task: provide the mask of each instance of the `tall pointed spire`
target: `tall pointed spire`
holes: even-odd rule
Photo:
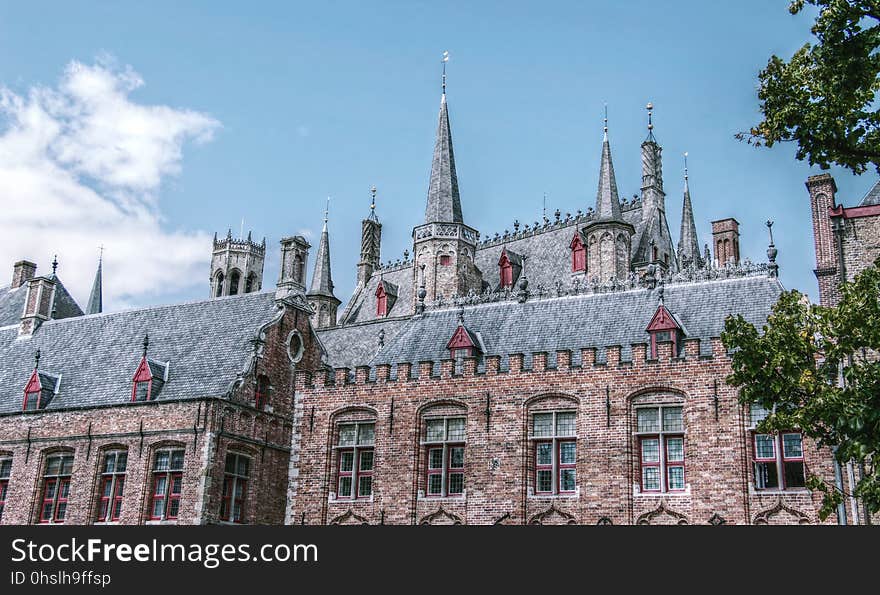
[[[703,264],[697,234],[694,218],[691,198],[689,190],[687,159],[687,153],[684,153],[684,193],[680,233],[680,237],[678,245],[678,254],[680,266],[684,268],[692,265],[696,268],[702,268]]]
[[[93,284],[86,311],[86,314],[96,314],[102,312],[102,271],[103,245],[100,249],[99,261]]]
[[[604,133],[596,205],[596,212],[599,219],[611,219],[618,220],[621,216],[621,212],[617,187],[612,160],[610,145],[608,138],[607,113],[607,105],[606,107],[604,122]]]
[[[331,271],[329,239],[328,224],[329,206],[330,198],[328,197],[324,215],[324,219],[321,237],[316,257],[314,270],[309,296],[318,295],[333,297],[333,285]]]
[[[463,223],[462,211],[454,158],[451,130],[449,120],[446,96],[446,79],[445,66],[448,59],[448,53],[444,53],[443,62],[443,77],[441,101],[428,193],[425,219],[425,223]]]

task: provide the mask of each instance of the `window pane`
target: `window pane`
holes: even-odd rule
[[[353,457],[354,455],[352,451],[345,451],[340,453],[339,466],[339,470],[342,472],[351,472],[353,469]]]
[[[645,439],[641,440],[642,461],[651,463],[654,462],[659,462],[659,439],[655,438]]]
[[[358,497],[367,497],[371,495],[372,491],[372,476],[361,476],[358,480],[359,489],[358,490]]]
[[[643,467],[642,472],[642,490],[651,491],[658,491],[660,488],[660,475],[658,467]]]
[[[572,436],[576,435],[576,416],[574,412],[565,412],[556,414],[556,436]]]
[[[171,477],[170,494],[173,495],[178,495],[181,493],[182,483],[182,477],[176,475]]]
[[[167,518],[171,518],[172,519],[177,518],[179,510],[179,500],[175,499],[169,501],[168,506]]]
[[[374,424],[358,424],[358,445],[372,445],[374,442]]]
[[[115,496],[118,498],[123,496],[124,484],[125,483],[124,476],[117,477],[116,483]]]
[[[667,438],[667,460],[673,462],[679,462],[684,460],[683,442],[683,438],[677,437],[675,438]]]
[[[373,450],[362,450],[359,455],[360,462],[359,463],[359,471],[373,471],[374,454]]]
[[[752,403],[750,405],[750,422],[752,426],[756,425],[767,417],[768,411],[763,407],[760,404]]]
[[[53,503],[44,503],[41,512],[41,521],[47,521],[51,520],[52,516],[53,507]]]
[[[102,491],[102,497],[109,498],[111,495],[112,487],[112,483],[109,478],[103,482]]]
[[[45,494],[44,499],[54,499],[56,491],[56,482],[57,481],[53,480],[46,483]]]
[[[465,418],[452,418],[447,420],[447,440],[452,441],[463,441],[465,438]]]
[[[225,472],[227,473],[234,474],[236,469],[236,455],[232,454],[228,454],[226,458]]]
[[[351,495],[352,479],[349,475],[345,477],[340,477],[338,490],[337,497],[350,497]]]
[[[127,452],[123,451],[124,452],[116,452],[116,472],[121,473],[125,472],[127,467]]]
[[[560,458],[559,463],[562,465],[576,464],[576,442],[562,442],[560,445]]]
[[[55,518],[58,521],[62,521],[65,519],[66,513],[67,504],[64,502],[58,502]]]
[[[353,424],[339,426],[339,434],[338,445],[343,446],[350,446],[355,444],[356,430],[356,426]]]
[[[183,469],[184,454],[184,450],[175,450],[171,452],[171,470],[176,470],[178,471]]]
[[[437,448],[429,450],[429,469],[441,469],[442,467],[443,453],[442,448]]]
[[[779,486],[777,468],[775,461],[770,463],[755,463],[755,485],[757,489],[778,488]]]
[[[786,458],[803,458],[802,442],[802,438],[800,434],[783,434],[783,456]]]
[[[783,464],[784,471],[785,487],[788,488],[792,488],[805,487],[805,482],[804,463],[801,461],[788,461]]]
[[[445,420],[441,419],[436,419],[432,420],[428,420],[426,428],[426,441],[440,441],[444,440],[444,424]]]
[[[72,472],[73,458],[70,454],[66,456],[62,457],[61,470],[61,475],[70,475]]]
[[[69,493],[70,485],[68,480],[61,480],[59,487],[59,499],[66,499],[69,497]]]
[[[249,475],[249,463],[250,461],[247,457],[241,456],[238,457],[237,473],[239,476],[246,477]]]
[[[464,447],[452,447],[449,452],[450,459],[449,466],[451,468],[464,468]]]
[[[464,474],[460,473],[451,473],[449,476],[449,483],[448,494],[463,494]]]
[[[680,407],[662,407],[663,417],[663,431],[683,431],[682,408]]]
[[[668,476],[667,478],[669,490],[682,490],[685,488],[684,479],[684,468],[679,466],[668,467]]]
[[[0,462],[0,478],[9,478],[11,471],[12,459],[6,459],[1,461]]]
[[[116,452],[112,452],[105,455],[103,471],[105,473],[112,473],[115,471],[116,463]]]
[[[236,499],[242,499],[244,495],[244,490],[247,484],[243,481],[237,481],[234,486],[233,493],[233,497]]]
[[[765,434],[759,434],[755,436],[756,452],[756,457],[760,459],[775,459],[775,440],[773,436]]]
[[[552,492],[552,472],[549,470],[539,470],[537,473],[537,492]]]
[[[170,458],[170,451],[158,451],[155,456],[154,470],[159,471],[164,471],[168,469]]]
[[[574,469],[562,469],[560,472],[560,491],[567,492],[573,492],[576,488],[576,474]]]
[[[533,417],[533,436],[543,437],[552,435],[553,429],[553,418],[552,413],[536,413]]]
[[[160,496],[164,496],[166,489],[167,481],[167,477],[163,475],[156,478],[154,486],[154,495]]]
[[[160,499],[155,499],[153,502],[151,517],[156,518],[160,518],[162,515],[164,500]]]
[[[121,514],[122,506],[122,499],[116,500],[113,506],[112,520],[118,519]]]
[[[655,432],[659,431],[658,410],[657,408],[639,408],[637,411],[637,432]]]
[[[548,442],[544,443],[539,443],[536,448],[536,461],[537,465],[552,465],[552,444]]]
[[[433,474],[428,476],[428,495],[438,495],[442,493],[442,476],[439,474]]]
[[[61,461],[60,457],[49,457],[47,460],[46,475],[58,475],[61,467]]]

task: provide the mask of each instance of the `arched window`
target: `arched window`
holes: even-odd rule
[[[638,445],[640,468],[639,484],[641,492],[678,492],[686,490],[683,406],[678,402],[666,404],[635,404],[635,439]]]
[[[465,476],[466,412],[463,407],[452,405],[437,405],[422,414],[422,435],[424,470],[424,482],[420,489],[425,497],[435,498],[458,497],[465,495]]]
[[[216,276],[215,287],[215,297],[219,297],[223,295],[224,276],[222,272],[218,272]]]
[[[182,480],[184,465],[185,448],[181,447],[165,447],[155,451],[153,459],[152,482],[152,492],[150,501],[149,516],[150,520],[174,520],[178,517],[182,487]]]
[[[245,515],[245,505],[250,467],[250,458],[243,454],[237,453],[228,453],[226,458],[221,502],[220,513],[220,521],[243,523]]]
[[[66,451],[64,452],[55,452],[46,456],[43,473],[42,498],[39,515],[39,524],[64,523],[70,492],[70,482],[73,465],[73,452]]]
[[[576,403],[562,398],[547,398],[530,407],[528,414],[528,436],[530,444],[530,486],[533,493],[540,495],[556,495],[573,494],[577,492],[577,416]]]
[[[127,449],[114,449],[105,451],[101,462],[99,487],[97,507],[96,522],[114,522],[119,521],[122,512],[124,488],[127,465]]]
[[[256,276],[254,272],[250,272],[247,276],[246,279],[244,293],[250,293],[256,290],[255,285]]]
[[[240,276],[240,272],[237,270],[233,270],[230,276],[230,280],[229,295],[237,295],[239,291]]]
[[[583,242],[582,242],[580,233],[576,232],[570,244],[570,248],[572,251],[572,272],[582,272],[586,270],[586,251]]]
[[[11,456],[4,454],[0,454],[0,521],[2,521],[3,509],[4,509],[7,498],[9,479],[11,474],[12,462]]]
[[[334,443],[335,495],[336,499],[345,500],[370,499],[373,493],[375,422],[375,416],[359,410],[359,412],[353,412],[336,422],[335,427],[336,439]]]

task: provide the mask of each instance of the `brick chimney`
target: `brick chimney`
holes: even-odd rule
[[[279,280],[276,287],[276,299],[283,299],[297,293],[304,293],[306,289],[306,277],[307,263],[310,245],[303,236],[281,238],[281,268]]]
[[[34,263],[26,260],[22,260],[15,263],[13,269],[13,274],[11,288],[14,289],[20,287],[35,277],[37,265]]]
[[[840,263],[839,258],[838,244],[830,211],[836,207],[836,200],[835,196],[837,189],[835,181],[832,176],[826,173],[808,177],[806,186],[810,196],[810,204],[813,226],[814,244],[816,259],[816,268],[814,272],[818,280],[820,303],[824,305],[830,305],[836,303],[839,298],[839,291],[838,287]]]
[[[52,318],[54,303],[56,283],[53,279],[45,277],[38,277],[28,280],[27,285],[27,295],[19,329],[19,336],[31,336],[43,322]]]
[[[739,232],[739,223],[732,217],[712,222],[713,243],[714,251],[714,259],[717,266],[722,267],[729,263],[734,265],[738,265],[740,261]]]

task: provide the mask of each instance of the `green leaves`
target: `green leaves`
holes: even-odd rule
[[[873,513],[880,511],[880,481],[877,476],[874,457],[880,450],[880,262],[879,258],[873,266],[859,273],[853,282],[841,286],[841,302],[833,308],[810,304],[797,290],[781,294],[761,333],[740,316],[727,318],[722,336],[724,346],[733,351],[732,374],[726,379],[728,384],[739,388],[741,403],[757,403],[773,413],[759,426],[760,432],[797,428],[820,445],[834,448],[837,460],[843,464],[851,460],[865,471],[854,492]],[[842,495],[820,477],[812,477],[808,486],[823,493],[823,516],[833,512]]]
[[[821,9],[812,30],[818,42],[802,46],[788,62],[774,55],[759,75],[760,86],[758,96],[764,119],[747,132],[738,133],[736,137],[751,144],[770,147],[779,142],[795,142],[797,146],[796,158],[824,168],[837,164],[860,174],[872,166],[880,173],[880,112],[875,101],[880,81],[880,0],[795,0],[788,6],[792,15],[801,12],[808,3]]]

